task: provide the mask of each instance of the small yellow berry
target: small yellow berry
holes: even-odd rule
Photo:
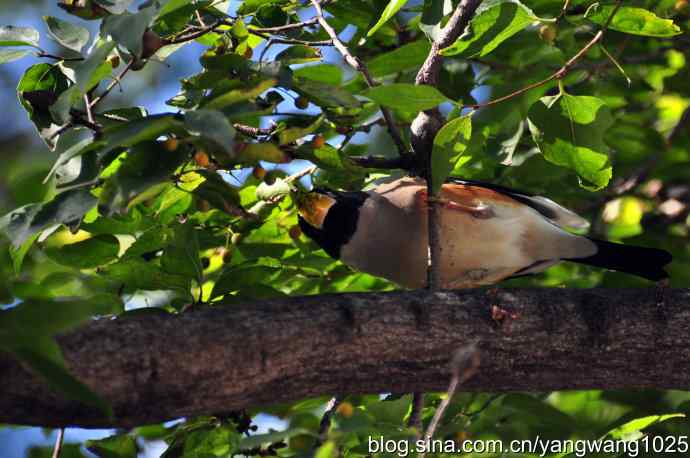
[[[314,149],[317,149],[323,147],[325,143],[325,141],[324,137],[320,135],[317,135],[313,137],[312,141],[312,145]]]
[[[351,418],[354,413],[354,408],[352,404],[348,402],[343,402],[337,407],[336,412],[340,415],[346,418]]]
[[[295,100],[295,106],[299,109],[303,110],[307,108],[309,105],[309,100],[307,97],[301,96]]]
[[[208,154],[204,151],[203,150],[199,150],[195,153],[194,158],[194,160],[199,167],[203,167],[205,168],[209,166],[210,162]]]
[[[557,34],[557,30],[555,26],[551,24],[545,24],[540,27],[539,31],[539,35],[541,39],[549,44],[553,44],[556,38]]]
[[[168,151],[168,152],[172,152],[176,151],[179,147],[179,140],[171,137],[164,141],[163,144],[164,149]]]
[[[259,180],[263,180],[267,173],[265,169],[259,165],[256,165],[252,170],[252,175]]]

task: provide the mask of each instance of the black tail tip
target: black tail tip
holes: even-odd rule
[[[595,255],[585,258],[572,260],[576,262],[626,273],[638,276],[653,281],[659,281],[670,277],[663,267],[672,262],[673,257],[670,252],[660,249],[621,244],[591,239],[596,245],[598,250]]]

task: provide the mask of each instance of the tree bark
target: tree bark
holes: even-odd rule
[[[207,307],[178,315],[152,314],[97,320],[58,338],[70,371],[110,402],[116,417],[108,420],[98,411],[60,396],[8,354],[0,353],[0,422],[47,426],[128,427],[193,415],[211,414],[323,395],[354,393],[444,391],[449,379],[448,361],[455,349],[470,341],[477,341],[481,360],[479,372],[460,389],[488,391],[523,390],[652,388],[690,389],[689,289],[590,289],[518,289],[514,290],[471,290],[433,293],[422,291],[331,295],[289,298],[235,305]]]

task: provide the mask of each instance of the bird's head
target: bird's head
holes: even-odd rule
[[[296,200],[299,214],[299,224],[303,233],[313,240],[331,256],[339,259],[341,249],[352,237],[356,230],[360,209],[365,200],[369,197],[367,193],[359,191],[351,192],[334,191],[326,188],[315,188],[313,191],[299,195]]]

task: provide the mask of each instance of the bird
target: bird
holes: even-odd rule
[[[585,229],[590,225],[584,218],[545,197],[485,182],[451,178],[442,185],[436,201],[440,207],[440,287],[444,289],[460,289],[492,285],[503,280],[538,273],[562,261],[569,261],[631,274],[653,281],[669,278],[664,266],[672,261],[672,254],[660,249],[609,242],[569,232],[566,228]],[[369,191],[340,191],[317,187],[297,199],[298,223],[303,233],[333,257],[359,271],[385,278],[406,288],[418,289],[426,286],[429,254],[427,209],[429,204],[426,181],[415,177],[404,177],[380,185]]]

